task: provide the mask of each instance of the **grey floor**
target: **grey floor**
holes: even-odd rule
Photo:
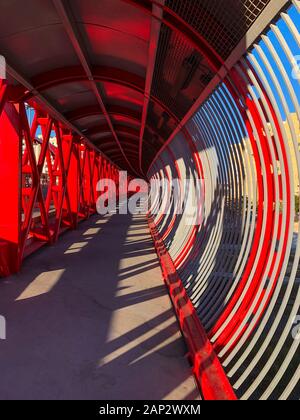
[[[111,215],[104,218],[95,216],[80,225],[78,231],[66,233],[55,246],[44,248],[25,261],[22,273],[0,282],[0,315],[6,316],[7,328],[7,340],[0,340],[0,399],[100,399],[192,400],[200,398],[190,368],[184,356],[186,351],[162,278],[160,269],[144,216],[133,216]]]

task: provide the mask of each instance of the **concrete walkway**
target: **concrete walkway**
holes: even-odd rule
[[[7,322],[7,340],[0,340],[0,399],[118,399],[122,400],[139,399],[151,400],[198,399],[198,392],[188,364],[184,357],[186,350],[163,281],[159,265],[144,216],[132,216],[112,215],[105,218],[96,216],[81,224],[78,231],[66,233],[55,246],[44,248],[24,262],[22,273],[0,282],[0,315],[5,315]]]

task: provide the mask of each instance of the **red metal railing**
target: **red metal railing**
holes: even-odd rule
[[[20,270],[23,258],[27,256],[45,244],[51,244],[58,240],[59,235],[67,229],[75,229],[79,221],[86,219],[92,214],[96,212],[96,204],[97,198],[96,185],[102,177],[118,180],[118,169],[114,166],[98,151],[39,107],[33,104],[33,120],[29,121],[25,102],[13,103],[9,102],[9,88],[1,81],[0,96],[0,194],[2,201],[0,212],[0,276],[6,276]]]

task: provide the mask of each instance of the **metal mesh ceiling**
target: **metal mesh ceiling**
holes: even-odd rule
[[[184,35],[171,29],[168,25],[162,24],[160,33],[151,93],[155,97],[163,104],[168,111],[167,113],[162,109],[149,107],[147,123],[164,131],[166,140],[172,132],[170,121],[182,120],[193,104],[201,94],[212,79],[214,75],[206,59],[193,46]],[[223,60],[226,60],[271,0],[166,0],[165,5],[179,16],[201,35]],[[153,152],[144,148],[144,168],[147,172],[147,166],[155,156]]]
[[[167,0],[166,5],[176,13],[195,29],[198,33],[202,35],[215,50],[223,59],[227,58],[259,16],[271,0],[177,0]]]
[[[152,90],[152,94],[162,102],[177,118],[181,119],[188,111],[193,102],[214,76],[202,56],[186,41],[184,37],[172,31],[167,26],[162,25],[153,80]]]

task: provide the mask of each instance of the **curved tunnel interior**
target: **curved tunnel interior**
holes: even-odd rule
[[[300,88],[299,84],[300,40],[300,0],[71,0],[29,0],[23,12],[19,12],[20,0],[0,1],[0,51],[7,61],[7,79],[0,84],[0,138],[6,140],[11,136],[9,148],[0,141],[0,153],[16,167],[22,166],[21,172],[1,172],[18,191],[20,175],[22,179],[22,196],[11,196],[9,218],[6,210],[0,209],[0,273],[5,276],[19,270],[23,259],[43,244],[58,238],[62,229],[73,227],[96,210],[96,184],[102,178],[118,179],[119,171],[127,171],[132,179],[137,177],[158,184],[148,216],[153,236],[162,243],[194,314],[200,322],[232,392],[238,399],[299,399],[299,280],[300,238],[299,229],[300,137]],[[5,185],[1,185],[0,194],[11,194]],[[8,231],[8,223],[16,225],[17,232]],[[60,183],[67,188],[61,196]],[[22,135],[21,147],[16,139]]]

